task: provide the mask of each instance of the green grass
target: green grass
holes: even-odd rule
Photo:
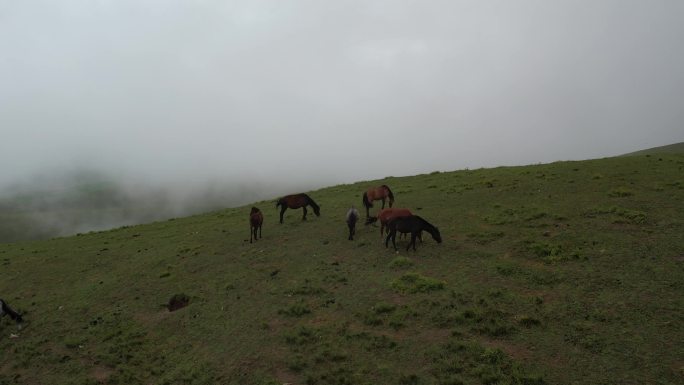
[[[0,384],[134,384],[633,384],[676,384],[684,382],[684,206],[684,156],[663,154],[538,165],[435,173],[330,187],[309,193],[322,207],[322,216],[300,221],[301,211],[287,211],[281,226],[272,200],[254,203],[266,214],[262,240],[249,244],[248,206],[184,218],[43,241],[0,244],[0,295],[25,314],[27,326],[19,332],[6,316],[0,322]],[[395,192],[397,207],[408,207],[440,228],[444,242],[438,245],[426,233],[416,252],[395,251],[380,242],[377,226],[359,226],[354,242],[348,241],[344,216],[350,204],[360,205],[360,191],[377,184],[388,184]],[[189,305],[171,313],[167,308],[170,297],[183,293]]]

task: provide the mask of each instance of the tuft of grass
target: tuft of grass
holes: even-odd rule
[[[609,197],[618,197],[616,198],[624,197],[628,197],[634,195],[633,191],[625,187],[618,187],[609,191],[608,194]]]
[[[608,207],[599,207],[588,210],[584,212],[584,216],[590,218],[594,218],[600,215],[612,215],[613,217],[612,223],[619,223],[642,224],[646,222],[648,216],[644,212],[637,210],[633,210],[616,206],[610,206]]]
[[[433,291],[441,290],[445,288],[445,282],[440,280],[424,276],[418,273],[408,273],[391,282],[391,287],[398,292],[415,294],[413,293],[425,293]]]
[[[395,269],[401,269],[410,267],[414,265],[414,262],[409,258],[404,256],[400,256],[393,259],[388,265],[388,267]]]
[[[305,304],[297,303],[299,304],[294,304],[284,309],[277,310],[279,314],[291,317],[300,317],[311,313],[311,309]]]

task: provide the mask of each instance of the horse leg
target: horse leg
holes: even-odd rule
[[[382,198],[382,209],[386,208],[385,207],[385,198]]]
[[[287,207],[283,205],[281,208],[280,217],[280,222],[282,225],[283,221],[283,217],[285,210],[286,212]]]
[[[302,206],[303,210],[303,216],[302,220],[304,221],[306,220],[307,210],[305,205],[303,208]]]
[[[348,240],[353,240],[353,225],[349,223],[348,224],[349,233]]]
[[[260,223],[259,228],[259,238],[262,238],[262,226]]]
[[[397,250],[395,241],[396,239],[396,229],[390,229],[389,233],[386,239],[385,244],[386,248],[388,247],[388,243],[391,238],[395,252]]]
[[[413,246],[414,253],[416,251],[416,247],[415,246],[417,234],[413,232],[411,234],[411,241],[407,247],[407,251],[412,244]]]
[[[253,243],[252,237],[254,232],[253,230],[253,226],[251,224],[250,226],[250,243]]]

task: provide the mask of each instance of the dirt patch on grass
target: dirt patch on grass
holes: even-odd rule
[[[280,383],[284,385],[287,384],[294,385],[298,385],[302,383],[297,375],[293,373],[288,369],[283,367],[279,367],[275,369],[274,376],[278,381]]]
[[[114,370],[106,367],[100,366],[95,366],[90,372],[90,377],[91,377],[100,383],[106,383],[108,379],[114,372]]]

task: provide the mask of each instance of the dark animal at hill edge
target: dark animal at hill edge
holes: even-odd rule
[[[276,204],[276,207],[281,206],[280,217],[280,223],[283,224],[283,215],[287,208],[296,209],[303,208],[303,215],[302,220],[306,220],[307,211],[306,206],[309,205],[312,207],[314,212],[316,216],[320,216],[320,208],[307,194],[302,193],[298,194],[294,194],[285,196],[279,199]]]
[[[259,232],[259,238],[262,238],[261,234],[263,221],[263,215],[259,209],[253,206],[250,213],[250,243],[252,243],[252,237],[254,240],[258,240],[257,235],[257,229]]]
[[[362,200],[363,204],[366,209],[366,218],[370,218],[369,208],[373,207],[373,200],[382,200],[382,207],[384,210],[386,198],[389,198],[389,207],[391,208],[394,202],[394,196],[390,188],[386,185],[382,185],[378,187],[369,188],[366,192],[364,192]]]
[[[389,233],[386,239],[385,246],[388,247],[389,240],[391,239],[395,250],[397,249],[395,241],[397,232],[404,233],[411,233],[411,240],[406,249],[408,251],[411,246],[413,246],[413,250],[416,251],[415,244],[416,239],[423,230],[429,232],[437,243],[441,243],[442,241],[441,235],[437,227],[434,226],[419,216],[413,215],[415,216],[397,217],[388,222]]]
[[[346,215],[346,220],[349,230],[349,235],[348,240],[353,240],[353,236],[355,233],[355,227],[358,220],[359,216],[358,210],[356,209],[352,206],[349,210]]]
[[[12,320],[13,320],[18,324],[22,323],[23,321],[22,315],[13,310],[4,300],[0,299],[0,317],[5,316],[3,315],[8,314]]]

